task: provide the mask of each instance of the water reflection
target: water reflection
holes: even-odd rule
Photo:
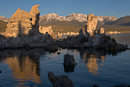
[[[98,50],[94,50],[90,49],[92,50],[80,50],[80,57],[83,58],[83,63],[86,63],[86,67],[88,68],[88,72],[92,73],[93,74],[97,74],[98,72],[98,68],[99,64],[104,63],[106,56],[106,54],[104,50],[100,50],[96,51]]]
[[[74,72],[75,66],[64,66],[64,72]]]
[[[40,73],[40,67],[39,69],[40,65],[39,67],[40,64],[39,59],[41,55],[45,54],[44,50],[40,49],[35,49],[31,50],[28,50],[30,51],[24,50],[7,50],[0,52],[0,59],[1,57],[0,61],[1,60],[7,63],[9,67],[12,71],[13,80],[14,79],[19,83],[15,86],[18,87],[20,87],[25,85],[29,83],[24,82],[27,81],[32,82],[36,84],[42,83],[41,82],[40,75],[39,71]]]

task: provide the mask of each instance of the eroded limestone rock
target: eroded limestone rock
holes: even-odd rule
[[[64,39],[61,41],[59,41],[61,46],[61,47],[68,48],[84,49],[88,48],[99,49],[105,49],[107,51],[123,51],[127,49],[128,48],[127,45],[119,44],[118,44],[114,38],[110,38],[112,37],[106,35],[105,32],[104,28],[101,28],[98,30],[96,30],[97,22],[98,22],[97,19],[97,17],[93,15],[95,14],[90,14],[89,16],[88,14],[88,20],[85,27],[83,28],[79,31],[79,35],[74,37],[69,37],[65,39]]]
[[[104,28],[100,28],[100,34],[105,34],[106,33]]]
[[[38,10],[39,5],[34,5],[30,11],[31,12],[27,12],[23,10],[22,10],[19,8],[12,16],[8,24],[7,25],[6,32],[2,33],[2,35],[0,37],[0,49],[11,48],[26,48],[28,49],[36,47],[41,47],[46,46],[52,44],[53,40],[50,36],[49,34],[45,34],[45,35],[39,32],[39,17],[40,13],[39,8]]]
[[[82,35],[87,35],[89,33],[90,36],[93,36],[94,34],[94,32],[96,29],[98,21],[97,16],[94,16],[94,14],[89,14],[87,17],[87,22],[85,27],[80,30],[79,34]]]
[[[39,5],[34,5],[30,11],[31,12],[27,12],[23,10],[22,11],[19,7],[17,10],[12,16],[10,19],[10,20],[7,25],[6,32],[5,32],[1,34],[7,37],[15,37],[23,35],[29,35],[29,33],[35,33],[37,32],[38,34],[39,22],[38,24],[39,20],[40,11],[38,9]]]
[[[87,18],[87,23],[86,24],[87,28],[87,32],[91,35],[89,36],[93,36],[94,34],[94,32],[96,29],[98,21],[97,16],[94,16],[94,14],[89,14]]]
[[[55,39],[55,37],[54,33],[52,29],[52,26],[44,27],[40,26],[39,28],[39,32],[45,35],[47,33],[53,38]]]

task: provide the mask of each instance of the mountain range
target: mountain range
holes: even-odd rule
[[[40,25],[44,26],[45,25],[54,25],[69,26],[81,26],[85,25],[85,24],[87,21],[87,16],[88,15],[84,14],[73,13],[67,16],[58,16],[60,15],[53,13],[49,13],[51,14],[45,14],[47,15],[40,16],[40,22],[39,20]],[[117,20],[117,18],[113,16],[97,16],[99,23],[99,24],[103,24],[113,22]]]
[[[130,16],[125,16],[120,18],[114,22],[113,21],[113,25],[119,25],[126,26],[130,26]]]
[[[40,22],[39,20],[40,25],[48,25],[57,24],[54,22],[69,22],[70,25],[71,23],[72,22],[76,22],[83,23],[87,21],[87,16],[88,15],[84,14],[73,13],[67,16],[59,16],[58,14],[54,13],[50,13],[42,16],[40,16]],[[98,17],[98,21],[103,23],[103,24],[107,22],[113,22],[117,20],[117,18],[113,16],[96,16]],[[3,17],[5,16],[0,16],[0,20],[7,22],[9,21],[9,18]]]
[[[87,21],[87,16],[88,15],[84,14],[73,13],[67,16],[59,16],[58,14],[54,13],[50,13],[42,16],[40,16],[39,25],[42,26],[52,26],[52,28],[54,31],[55,32],[69,32],[67,31],[74,32],[72,31],[77,32],[80,30],[78,29],[80,29],[85,26],[85,25]],[[121,31],[125,30],[129,31],[130,27],[130,16],[126,16],[119,18],[119,19],[113,16],[97,16],[98,20],[98,24],[99,28],[101,26],[106,28],[107,31],[108,29],[108,31],[113,29],[114,30],[123,30]],[[0,16],[0,31],[5,31],[6,25],[9,20],[10,19],[2,16]]]

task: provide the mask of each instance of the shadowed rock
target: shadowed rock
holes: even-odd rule
[[[76,63],[73,55],[66,54],[65,56],[64,54],[64,64],[63,62],[64,66],[74,66],[78,63]]]
[[[48,75],[48,77],[53,86],[54,87],[73,87],[73,83],[71,79],[70,81],[70,78],[68,76],[64,75],[59,76],[55,76],[53,72],[49,72]]]

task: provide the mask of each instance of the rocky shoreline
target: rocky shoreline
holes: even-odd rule
[[[79,31],[79,35],[75,36],[72,36],[65,39],[55,39],[51,36],[55,36],[50,34],[49,32],[43,33],[42,34],[42,30],[39,30],[39,17],[40,13],[39,8],[38,10],[39,5],[34,5],[30,11],[31,12],[25,12],[24,10],[18,9],[12,16],[8,24],[7,23],[7,28],[5,32],[1,33],[0,38],[0,49],[13,49],[24,48],[26,49],[41,48],[41,47],[48,50],[54,49],[58,49],[58,47],[62,48],[85,49],[102,49],[108,51],[123,51],[127,49],[128,47],[127,45],[119,44],[117,43],[115,39],[110,37],[111,36],[107,36],[103,28],[96,30],[97,25],[98,21],[97,16],[94,16],[94,14],[89,14],[87,18],[88,21],[87,22],[84,28],[83,28]],[[46,31],[48,30],[43,30]]]

